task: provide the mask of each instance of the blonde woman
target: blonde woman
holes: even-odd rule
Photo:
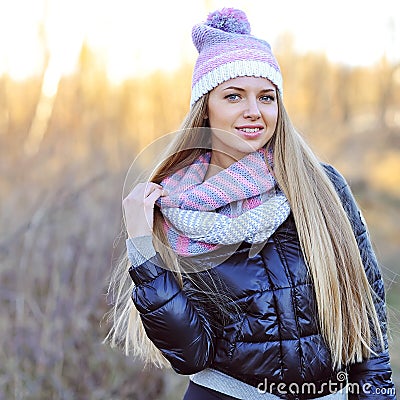
[[[172,367],[178,374],[191,375],[184,400],[231,399],[395,399],[387,342],[384,284],[368,237],[367,229],[345,180],[333,167],[320,163],[292,126],[282,101],[283,89],[280,69],[268,43],[251,35],[246,15],[241,10],[223,9],[209,15],[206,21],[194,27],[192,34],[199,56],[194,69],[190,110],[180,132],[149,182],[138,184],[123,201],[127,234],[127,257],[115,271],[111,284],[117,294],[113,312],[113,326],[108,337],[113,345],[124,343],[126,352],[141,356],[147,362]]]

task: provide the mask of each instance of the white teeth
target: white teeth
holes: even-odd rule
[[[241,130],[247,133],[253,133],[257,132],[262,128],[242,128]]]

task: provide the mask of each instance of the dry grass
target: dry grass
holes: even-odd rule
[[[161,134],[172,131],[183,117],[187,83],[191,73],[186,70],[166,79],[158,75],[144,82],[133,81],[118,89],[110,88],[100,76],[90,87],[80,74],[63,81],[44,137],[36,153],[24,153],[24,146],[38,96],[38,80],[15,84],[4,77],[0,82],[0,174],[0,297],[2,312],[0,316],[0,399],[25,399],[116,399],[178,399],[183,392],[187,380],[165,371],[143,369],[143,365],[102,344],[108,328],[102,319],[109,307],[106,292],[108,275],[123,249],[124,240],[118,240],[121,229],[121,195],[125,174],[138,149]],[[360,161],[350,159],[342,149],[349,149],[343,132],[327,146],[328,133],[321,139],[312,138],[318,146],[347,173],[354,176],[354,186],[365,211],[380,259],[385,267],[383,271],[387,282],[390,317],[392,356],[396,382],[400,380],[400,330],[399,314],[400,232],[398,228],[400,201],[397,193],[374,187],[368,180],[368,171],[351,168]],[[328,125],[323,109],[309,124],[317,127],[318,119]],[[388,142],[393,162],[400,153]],[[394,131],[388,137],[398,141],[399,131]],[[289,95],[288,101],[293,109],[296,105]],[[385,171],[380,167],[379,176],[385,176]]]

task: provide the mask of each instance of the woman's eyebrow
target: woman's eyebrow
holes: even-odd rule
[[[238,87],[232,86],[230,86],[225,88],[222,90],[227,90],[231,89],[239,91],[245,91],[245,89]]]
[[[242,91],[242,92],[246,90],[243,88],[232,86],[228,86],[230,87],[227,87],[223,89],[224,91],[227,90],[233,90]],[[266,88],[268,89],[263,89],[259,91],[261,92],[275,92],[275,89],[273,88]]]

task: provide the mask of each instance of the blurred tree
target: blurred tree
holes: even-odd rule
[[[377,67],[377,71],[376,75],[378,80],[379,88],[378,102],[377,106],[378,112],[378,122],[380,127],[383,128],[387,127],[387,113],[390,108],[392,104],[394,88],[396,87],[395,76],[395,72],[398,67],[400,67],[400,63],[396,64],[390,63],[384,55],[381,60]]]
[[[21,150],[37,109],[38,94],[43,92],[43,80],[39,76],[22,82],[14,82],[5,76],[0,78],[0,217],[0,298],[3,312],[0,316],[0,336],[3,361],[0,365],[0,398],[31,399],[55,398],[70,399],[175,399],[183,391],[180,378],[160,371],[143,370],[143,365],[101,345],[107,328],[98,324],[108,307],[104,296],[107,276],[123,248],[123,241],[118,241],[121,227],[121,193],[127,170],[135,155],[157,138],[177,129],[189,108],[192,65],[184,65],[174,73],[160,71],[132,78],[114,87],[109,81],[104,67],[86,43],[82,42],[77,71],[58,80],[57,94],[53,99],[50,119],[36,153],[28,158]],[[322,149],[326,161],[334,163],[350,182],[368,222],[382,264],[385,278],[389,275],[388,295],[392,320],[392,348],[398,349],[400,248],[398,218],[400,207],[400,118],[398,112],[400,97],[400,67],[387,59],[374,66],[356,68],[332,63],[322,54],[299,54],[294,50],[293,37],[283,35],[277,45],[277,54],[285,79],[285,104],[296,125],[305,130],[318,153]],[[400,356],[393,352],[394,379],[400,376]],[[385,114],[386,125],[378,129],[374,122]],[[136,176],[142,171],[135,169],[131,173]]]
[[[346,124],[349,122],[351,111],[351,100],[350,96],[351,86],[351,68],[346,65],[341,65],[337,67],[336,88],[334,96],[335,102],[335,106],[338,110],[339,114],[338,119],[342,124]]]

